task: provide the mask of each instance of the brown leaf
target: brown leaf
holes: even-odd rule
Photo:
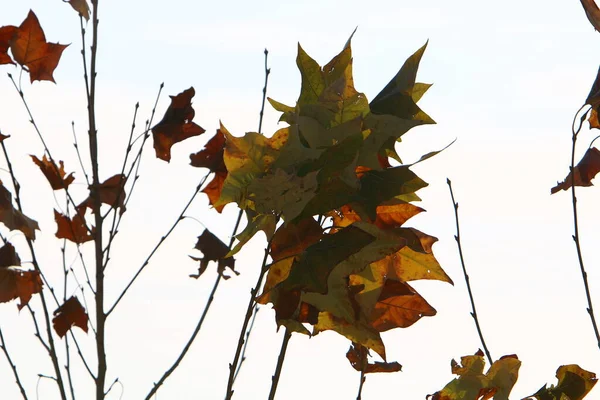
[[[195,112],[191,104],[191,100],[195,94],[195,89],[192,87],[175,96],[171,96],[171,103],[166,112],[162,120],[152,128],[156,157],[168,162],[171,160],[171,148],[174,144],[182,141],[188,138],[199,135],[206,131],[191,120],[194,118]]]
[[[205,272],[210,261],[216,261],[218,265],[217,269],[218,273],[222,275],[224,279],[229,279],[229,276],[223,274],[228,266],[235,274],[240,275],[235,269],[235,259],[232,257],[224,258],[229,252],[229,247],[223,243],[220,239],[210,232],[209,230],[205,229],[203,233],[198,238],[198,240],[194,248],[201,251],[204,256],[203,258],[191,257],[193,259],[200,262],[199,270],[198,273],[190,276],[197,279]]]
[[[388,229],[398,227],[404,224],[410,218],[424,211],[424,209],[409,203],[394,199],[376,207],[377,216],[374,222],[376,226],[382,229]],[[355,210],[349,205],[345,205],[336,212],[331,214],[333,218],[334,225],[344,227],[362,219]]]
[[[224,182],[227,176],[227,170],[223,160],[225,144],[225,137],[222,131],[218,129],[214,137],[208,141],[203,150],[190,155],[191,165],[195,167],[203,168],[207,168],[215,174],[211,182],[202,190],[209,198],[210,203],[213,207],[220,197]],[[223,210],[224,205],[214,207],[219,213]]]
[[[10,47],[10,42],[16,33],[18,28],[15,26],[8,25],[10,26],[6,26],[0,27],[0,65],[5,64],[15,64],[11,57],[8,54],[8,50]]]
[[[10,137],[10,135],[5,135],[1,133],[1,130],[0,132],[0,142],[1,142]]]
[[[40,169],[50,184],[53,190],[66,189],[75,179],[72,172],[67,176],[64,169],[64,161],[59,161],[60,168],[53,161],[48,159],[44,153],[42,161],[33,155],[30,155],[33,161]]]
[[[86,21],[88,21],[90,16],[90,10],[88,4],[86,0],[69,0],[69,4],[71,5],[73,9],[79,13],[79,15],[86,19]]]
[[[323,230],[319,224],[312,217],[308,217],[295,223],[289,223],[280,227],[275,233],[271,241],[270,254],[273,260],[277,261],[293,255],[298,255],[311,245],[319,241],[323,234]]]
[[[10,48],[15,61],[29,70],[31,83],[35,80],[46,80],[54,82],[53,73],[58,64],[62,53],[68,45],[63,45],[56,43],[47,43],[45,36],[38,19],[34,12],[30,11],[27,17],[10,40]]]
[[[4,223],[5,226],[11,230],[20,230],[29,240],[35,240],[35,229],[39,230],[39,226],[37,222],[31,219],[12,206],[12,195],[3,185],[0,180],[0,222]]]
[[[120,208],[120,212],[121,214],[126,211],[125,202],[126,195],[125,190],[126,177],[122,174],[118,174],[109,178],[99,185],[97,190],[101,203],[108,205],[113,208]],[[88,208],[93,211],[93,200],[90,193],[90,196],[80,204],[77,206],[78,212],[85,213],[85,208]]]
[[[25,271],[16,267],[11,266],[0,268],[0,303],[4,303],[19,298],[21,303],[18,306],[19,310],[28,304],[33,294],[40,293],[42,289],[43,284],[38,271],[33,270]]]
[[[84,216],[78,212],[72,219],[54,210],[54,214],[57,227],[56,237],[60,239],[66,239],[79,244],[89,241],[94,239],[86,227]],[[94,228],[92,228],[92,232],[94,232]]]
[[[10,243],[6,242],[0,249],[0,268],[4,268],[12,266],[21,266],[21,262],[20,258],[16,252],[14,246]]]
[[[353,342],[346,355],[353,368],[360,372],[364,370],[364,373],[396,372],[401,370],[402,366],[397,362],[380,362],[368,363],[368,349],[361,345]]]
[[[596,4],[594,0],[580,0],[585,12],[588,19],[596,31],[600,31],[600,10]]]
[[[68,331],[74,326],[80,327],[84,332],[88,333],[88,316],[84,308],[76,297],[74,296],[70,298],[63,304],[54,311],[53,326],[56,332],[61,338],[65,336]]]
[[[600,170],[600,150],[594,147],[587,150],[583,157],[575,167],[573,171],[569,173],[563,182],[559,183],[551,189],[551,195],[561,190],[567,190],[572,187],[573,183],[577,186],[584,186],[582,187],[592,186],[591,179],[593,179]]]

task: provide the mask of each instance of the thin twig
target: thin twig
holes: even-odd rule
[[[268,79],[270,74],[270,68],[268,68],[268,50],[266,49],[264,50],[265,58],[265,64],[264,62],[265,70],[265,81],[263,89],[263,95],[261,108],[259,122],[258,133],[262,133],[262,125],[266,100],[266,96],[268,83]]]
[[[364,384],[366,380],[365,372],[366,364],[366,359],[363,363],[361,370],[360,378],[360,382],[357,396],[356,400],[361,400],[362,398],[362,391]]]
[[[122,299],[129,289],[149,263],[149,262],[156,252],[177,226],[182,219],[185,213],[201,189],[210,174],[210,170],[200,181],[191,197],[174,223],[164,236],[162,236],[140,267],[122,291],[114,303],[106,313],[106,316],[109,316]]]
[[[85,178],[86,182],[89,187],[90,184],[89,177],[85,169],[81,156],[77,139],[75,128],[75,123],[76,122],[72,121],[72,132],[74,143],[73,143],[79,162],[80,166]]]
[[[73,381],[71,371],[71,362],[69,340],[68,335],[64,341],[66,360],[65,367],[67,379],[72,400],[75,400],[75,393],[73,385]],[[61,248],[63,271],[64,278],[63,283],[63,305],[67,299],[67,292],[68,276],[69,270],[67,266],[66,259],[66,239],[63,239],[63,242]],[[68,203],[67,206],[68,209]]]
[[[251,322],[245,336],[244,346],[243,347],[239,364],[234,375],[234,384],[241,369],[243,363],[246,359],[245,355],[249,341],[250,336],[253,329],[257,314],[258,314],[259,309],[257,305],[255,305]]]
[[[456,230],[457,234],[454,236],[457,243],[460,258],[465,280],[472,308],[471,316],[473,317],[482,346],[490,364],[493,364],[493,359],[489,351],[484,339],[476,311],[474,300],[470,284],[470,279],[466,269],[462,248],[461,241],[459,221],[458,210],[459,205],[455,200],[450,179],[447,179],[447,183],[449,188],[454,209],[456,225]]]
[[[25,389],[22,383],[15,364],[13,362],[6,346],[5,340],[3,336],[2,330],[0,328],[0,347],[4,353],[9,364],[11,368],[15,379],[24,400],[28,399]]]
[[[275,373],[272,377],[272,383],[269,395],[268,400],[274,400],[276,392],[284,361],[289,341],[291,337],[291,331],[287,328],[286,328],[277,364]]]
[[[574,234],[572,237],[575,243],[579,263],[584,285],[588,305],[587,310],[588,314],[590,317],[595,335],[599,347],[600,349],[600,333],[596,322],[586,271],[584,265],[580,241],[578,218],[577,200],[575,190],[575,153],[577,137],[580,131],[586,116],[589,110],[581,116],[581,122],[576,130],[575,127],[575,123],[577,116],[585,106],[584,104],[575,115],[572,126],[572,146],[570,171],[571,179],[571,187],[573,212]]]

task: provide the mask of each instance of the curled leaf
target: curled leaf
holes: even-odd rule
[[[84,18],[88,21],[90,16],[90,11],[89,6],[87,2],[87,0],[69,0],[69,3],[74,10],[77,11],[80,16]]]
[[[538,400],[561,400],[565,399],[574,400],[581,400],[586,397],[597,382],[596,374],[585,370],[575,364],[560,366],[557,370],[556,375],[558,382],[556,386],[552,385],[548,387],[545,385],[534,394],[528,397],[528,399],[534,398]]]
[[[396,372],[401,371],[402,367],[398,362],[380,362],[368,363],[368,349],[361,345],[353,342],[346,355],[353,368],[359,371],[364,371],[365,375],[367,373]]]
[[[551,195],[561,190],[567,190],[573,186],[584,186],[582,187],[592,186],[591,180],[593,179],[600,170],[600,150],[594,147],[590,147],[586,152],[583,157],[575,167],[567,176],[564,181],[559,183],[551,189]]]
[[[42,160],[33,155],[31,157],[33,161],[40,169],[50,184],[53,190],[66,189],[75,179],[72,173],[66,175],[63,161],[59,161],[59,166],[58,166],[44,154]]]

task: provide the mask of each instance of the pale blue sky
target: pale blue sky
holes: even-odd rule
[[[420,104],[439,124],[411,130],[397,150],[407,162],[458,139],[447,151],[414,168],[431,185],[420,193],[427,212],[412,219],[412,225],[441,239],[433,250],[456,286],[435,282],[419,282],[414,285],[438,311],[438,316],[422,319],[412,327],[383,334],[389,359],[402,363],[404,372],[368,376],[362,398],[421,399],[441,388],[451,379],[450,359],[473,353],[479,346],[455,244],[452,208],[445,180],[451,177],[460,206],[464,250],[484,334],[493,357],[516,353],[523,362],[512,399],[532,394],[546,382],[553,383],[557,366],[573,363],[600,374],[600,359],[591,328],[573,242],[570,197],[566,191],[550,197],[550,188],[567,174],[570,157],[570,126],[573,114],[586,98],[599,64],[600,35],[588,24],[579,1],[506,0],[502,2],[458,1],[302,1],[156,2],[132,1],[101,1],[98,77],[98,109],[104,177],[117,173],[135,102],[141,101],[139,127],[148,116],[160,82],[166,83],[157,113],[161,116],[171,96],[194,85],[196,120],[209,133],[174,146],[171,165],[155,159],[150,147],[143,162],[140,183],[128,209],[109,272],[109,304],[175,218],[205,171],[188,167],[188,154],[199,150],[221,121],[235,136],[257,129],[263,80],[263,49],[269,48],[269,97],[291,104],[298,96],[300,80],[295,64],[297,42],[321,64],[336,54],[357,25],[353,44],[355,85],[372,100],[412,52],[429,39],[418,80],[434,84]],[[140,399],[171,363],[199,317],[214,278],[212,267],[198,282],[187,277],[197,266],[187,257],[203,227],[190,218],[179,226],[108,323],[109,380],[119,377],[125,388],[123,399]],[[37,14],[50,42],[71,43],[55,73],[56,84],[22,81],[35,116],[54,152],[70,168],[79,171],[71,143],[70,122],[74,120],[82,142],[85,138],[85,111],[78,18],[68,5],[58,0],[2,1],[0,25],[20,24],[31,7]],[[181,367],[159,391],[158,399],[223,399],[228,371],[251,286],[255,281],[264,241],[263,236],[255,238],[237,259],[241,275],[222,284],[201,335]],[[330,331],[312,338],[292,337],[278,391],[278,399],[355,399],[359,377],[344,357],[350,342]],[[50,189],[27,155],[43,153],[6,72],[16,72],[12,66],[0,66],[0,130],[13,136],[8,142],[22,183],[25,207],[47,235],[38,241],[48,275],[58,283],[61,278],[59,243],[49,238],[55,232]],[[266,399],[283,333],[276,333],[273,313],[269,306],[261,308],[244,365],[235,388],[237,399]],[[32,394],[39,374],[53,372],[32,332],[29,316],[9,304],[0,306],[0,324]],[[591,187],[578,190],[582,218],[581,237],[593,295],[600,311],[600,255],[597,238],[599,188]],[[226,241],[238,211],[228,205],[223,218],[208,208],[202,196],[189,213]],[[7,364],[0,359],[0,385],[3,399],[19,398]],[[38,398],[45,400],[58,398],[52,382],[41,380]],[[277,114],[269,108],[265,116],[264,131],[270,135],[277,127]],[[596,134],[585,126],[578,155]],[[80,372],[76,385],[83,391],[91,385],[86,373]],[[80,185],[73,194],[83,196],[86,186]],[[85,349],[93,361],[91,339]],[[75,333],[84,343],[88,338],[81,332]],[[119,399],[119,387],[110,399]]]

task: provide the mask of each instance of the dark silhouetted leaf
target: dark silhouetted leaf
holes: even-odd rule
[[[105,204],[113,208],[120,208],[120,214],[126,211],[125,202],[126,195],[125,190],[126,177],[120,173],[109,178],[100,184],[99,185],[97,191],[101,203]],[[88,208],[93,211],[93,200],[90,193],[90,196],[80,204],[77,206],[78,212],[85,213],[85,208]]]
[[[190,276],[197,279],[205,272],[210,261],[215,261],[218,265],[217,270],[226,280],[230,277],[224,274],[226,268],[229,267],[234,273],[239,274],[235,270],[235,259],[232,257],[225,257],[229,251],[228,246],[224,244],[221,240],[209,231],[205,229],[203,233],[198,238],[195,248],[203,253],[203,258],[191,257],[193,259],[200,262],[198,273]]]
[[[50,184],[53,190],[66,189],[75,179],[72,173],[66,175],[63,161],[59,161],[59,166],[58,166],[44,155],[41,161],[35,155],[30,155],[33,161],[40,169]]]
[[[11,230],[20,230],[29,240],[35,240],[35,230],[39,230],[39,226],[37,222],[31,219],[12,206],[12,195],[3,185],[0,180],[0,222],[4,223],[5,226]]]
[[[76,297],[73,296],[67,300],[53,312],[54,316],[52,320],[54,329],[61,338],[65,336],[68,331],[74,326],[81,328],[84,332],[88,333],[88,316],[84,308]]]
[[[596,31],[600,31],[600,10],[596,4],[594,0],[580,0],[585,12],[588,19]]]
[[[204,129],[192,121],[195,115],[195,112],[191,104],[191,100],[195,94],[195,89],[192,87],[175,96],[171,96],[171,102],[162,120],[152,128],[156,157],[168,162],[171,160],[171,148],[174,144],[194,136],[198,136],[206,131]]]
[[[21,266],[21,261],[14,247],[11,243],[7,242],[0,248],[0,268],[4,268],[12,266]]]
[[[380,362],[368,363],[368,349],[361,345],[353,342],[346,355],[346,356],[353,368],[359,371],[364,371],[365,375],[367,373],[396,372],[401,371],[402,367],[398,362]]]

